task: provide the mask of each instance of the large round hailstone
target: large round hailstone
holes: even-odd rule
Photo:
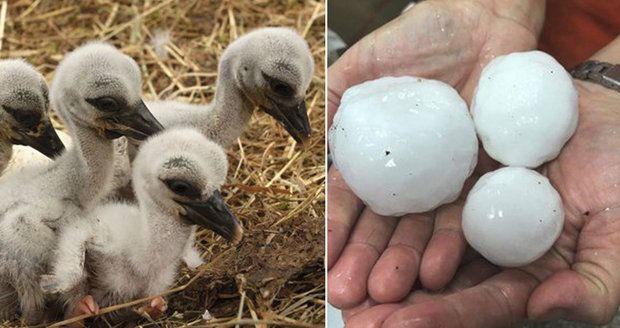
[[[558,237],[563,227],[564,213],[561,198],[548,179],[535,171],[520,167],[506,167],[483,175],[469,193],[463,210],[462,223],[464,234],[469,244],[488,260],[497,265],[507,267],[517,267],[531,263],[549,250]]]
[[[476,128],[486,151],[491,157],[506,165],[515,166],[536,167],[547,161],[554,159],[575,130],[578,118],[578,100],[577,93],[570,76],[552,56],[540,51],[514,53],[496,58],[483,69],[472,103],[472,114]]]
[[[353,192],[375,212],[381,215],[394,216],[429,211],[442,204],[454,201],[458,196],[465,180],[471,173],[476,164],[478,145],[474,126],[465,103],[453,88],[442,82],[411,77],[385,77],[352,87],[345,92],[329,133],[330,149],[334,163]]]

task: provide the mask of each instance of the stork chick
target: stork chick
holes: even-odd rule
[[[292,29],[284,28],[261,28],[242,36],[230,44],[223,53],[219,64],[215,98],[212,103],[205,105],[190,104],[178,101],[147,101],[148,106],[159,121],[167,128],[174,126],[190,126],[196,128],[209,138],[223,147],[228,147],[240,136],[247,126],[256,106],[280,122],[297,142],[301,142],[310,135],[311,130],[304,100],[314,72],[314,65],[311,52],[305,40]],[[199,252],[193,248],[195,232],[188,240],[185,262],[192,269],[202,264]]]
[[[52,277],[45,279],[49,289],[61,292],[66,304],[66,317],[97,312],[99,306],[105,307],[141,298],[158,295],[170,288],[175,280],[182,256],[193,225],[198,225],[214,231],[230,241],[237,242],[243,237],[241,225],[224,203],[219,190],[226,178],[227,160],[222,148],[192,128],[172,128],[149,139],[141,147],[134,162],[132,178],[138,204],[112,203],[98,206],[89,216],[89,220],[77,222],[61,234],[56,260],[52,267]],[[165,301],[160,297],[156,297],[142,309],[152,316],[161,315],[165,310]]]
[[[48,96],[48,88],[43,76],[30,65],[21,60],[12,59],[10,60],[0,60],[0,174],[4,174],[4,170],[13,159],[13,145],[19,145],[30,146],[50,158],[54,158],[64,150],[64,146],[51,124],[48,114],[49,101]]]
[[[9,177],[0,184],[0,295],[16,295],[17,297],[0,299],[0,322],[20,312],[28,324],[38,323],[42,320],[45,300],[39,281],[41,274],[45,271],[57,242],[57,236],[67,224],[82,219],[84,211],[91,209],[107,191],[112,177],[113,148],[112,139],[125,135],[141,140],[163,128],[150,113],[140,98],[141,84],[140,72],[137,63],[108,44],[92,43],[81,47],[66,56],[57,69],[51,88],[52,103],[63,119],[71,132],[74,145],[48,166]]]
[[[175,101],[152,101],[146,102],[154,115],[166,128],[174,126],[191,126],[196,128],[209,138],[222,146],[227,147],[239,137],[248,124],[255,107],[259,108],[280,122],[294,139],[300,142],[310,135],[311,131],[305,103],[305,96],[313,75],[314,65],[311,52],[305,40],[290,28],[261,28],[246,34],[229,45],[223,53],[219,64],[215,98],[213,102],[207,105],[198,105]]]

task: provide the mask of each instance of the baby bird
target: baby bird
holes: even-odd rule
[[[299,142],[308,137],[311,131],[304,99],[312,78],[314,67],[312,55],[305,40],[292,30],[287,28],[262,28],[249,33],[239,38],[229,45],[222,55],[218,69],[217,87],[214,101],[207,105],[197,105],[174,101],[151,101],[147,103],[156,118],[167,128],[173,126],[191,126],[196,128],[209,138],[222,146],[227,147],[239,137],[249,122],[254,108],[258,107],[281,123],[293,138]]]
[[[64,150],[64,146],[51,124],[48,114],[49,101],[48,96],[48,88],[43,76],[30,65],[20,59],[0,60],[0,174],[4,174],[11,161],[17,160],[13,156],[13,145],[19,145],[30,146],[50,158],[54,158]]]
[[[57,236],[67,224],[82,219],[84,211],[91,209],[109,189],[112,175],[113,150],[112,139],[124,135],[141,140],[161,130],[162,126],[152,116],[140,98],[141,90],[141,80],[139,68],[133,60],[109,45],[100,43],[90,43],[68,54],[58,67],[51,88],[51,101],[71,132],[74,145],[48,166],[9,177],[0,184],[0,295],[14,295],[18,297],[0,298],[0,322],[20,312],[28,324],[38,323],[43,319],[44,297],[39,280],[48,265],[57,243]]]
[[[148,106],[156,118],[167,128],[174,126],[190,126],[196,128],[209,138],[223,147],[228,147],[245,131],[255,107],[270,115],[282,124],[288,132],[297,142],[301,142],[310,135],[311,130],[304,100],[314,72],[314,64],[310,50],[305,40],[292,29],[284,28],[261,28],[246,34],[230,44],[222,55],[218,69],[217,87],[214,101],[206,106],[175,101],[147,101]],[[193,248],[194,238],[194,232],[188,241],[185,262],[192,269],[200,265],[202,261],[197,250]],[[119,173],[118,176],[128,176]]]
[[[138,204],[110,203],[96,207],[88,216],[87,220],[76,222],[62,233],[51,277],[46,279],[48,291],[60,292],[66,304],[66,317],[96,312],[99,306],[105,307],[135,299],[158,295],[170,288],[174,283],[184,249],[193,225],[198,225],[214,231],[230,241],[237,242],[241,239],[243,231],[239,222],[224,203],[219,190],[226,178],[227,160],[222,148],[192,128],[175,128],[166,130],[144,142],[135,159],[132,174],[132,180]],[[143,309],[152,316],[157,316],[165,312],[165,301],[160,297],[156,297]]]

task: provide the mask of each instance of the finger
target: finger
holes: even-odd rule
[[[411,304],[415,304],[427,302],[434,301],[443,297],[443,295],[439,293],[435,293],[429,292],[426,290],[416,290],[409,295],[406,300],[405,303],[411,305]]]
[[[328,128],[332,126],[333,118],[340,104],[340,100],[344,92],[350,87],[365,81],[377,78],[381,75],[374,68],[375,63],[370,58],[374,50],[374,40],[377,33],[376,31],[368,35],[348,49],[328,70],[328,109],[327,120]]]
[[[440,300],[444,296],[438,293],[429,293],[423,290],[417,290],[409,295],[405,301],[398,303],[378,304],[373,304],[370,302],[365,302],[363,307],[359,307],[352,313],[348,313],[345,315],[347,326],[354,327],[379,327],[385,320],[390,315],[394,312],[409,305]],[[454,280],[450,286],[450,291],[452,292],[472,287],[478,284],[494,275],[500,270],[483,259],[477,259],[462,267],[457,273]]]
[[[463,256],[466,247],[466,243],[461,226],[462,202],[446,205],[438,209],[435,221],[433,234],[423,255],[420,270],[420,279],[424,287],[432,290],[436,290],[444,287],[451,280],[459,265]]]
[[[457,272],[454,279],[450,283],[445,293],[430,293],[425,290],[418,290],[410,294],[406,301],[409,304],[414,304],[432,301],[440,299],[446,295],[473,287],[492,277],[499,272],[499,269],[485,260],[480,258],[478,258],[462,266]]]
[[[327,260],[329,269],[336,263],[353,227],[359,216],[364,206],[362,202],[350,189],[334,165],[329,170],[328,177],[329,181],[327,194],[328,200],[327,214],[328,220],[328,241],[327,245],[328,251],[328,256]]]
[[[617,217],[620,213],[620,209],[616,209],[602,212],[591,218],[581,230],[575,262],[570,269],[560,270],[545,280],[534,292],[528,307],[528,314],[531,319],[546,320],[556,318],[561,318],[597,324],[604,324],[611,320],[618,308],[620,297],[620,256],[617,250],[620,243],[620,222]]]
[[[530,294],[539,281],[531,275],[521,270],[506,270],[474,287],[427,302],[412,305],[396,311],[385,320],[383,327],[507,327],[515,324],[525,318],[527,301]]]
[[[406,216],[401,219],[396,228],[387,248],[383,253],[373,268],[368,281],[368,294],[375,300],[380,303],[388,303],[400,301],[408,295],[417,277],[420,260],[423,252],[430,237],[433,225],[432,219],[429,215],[421,214],[412,214]]]
[[[534,320],[543,320],[564,319],[580,321],[596,324],[603,324],[609,322],[616,312],[617,306],[617,301],[611,300],[608,292],[601,288],[603,286],[596,286],[593,282],[573,271],[569,270],[565,270],[560,272],[556,273],[547,280],[533,293],[531,302],[528,306],[528,317]]]
[[[355,328],[358,327],[368,328],[381,327],[386,318],[390,316],[394,312],[402,308],[407,305],[400,303],[391,303],[389,304],[383,304],[377,305],[356,315],[351,317],[345,321],[347,327]]]
[[[359,41],[346,51],[328,70],[328,104],[327,123],[328,128],[332,126],[333,118],[340,104],[340,100],[344,92],[350,87],[366,80],[372,79],[372,72],[367,70],[372,68],[368,66],[369,62],[363,58],[369,55],[363,52],[368,50],[368,44],[367,39],[372,38],[372,33]]]
[[[482,258],[477,258],[459,268],[452,281],[449,283],[448,288],[450,291],[455,292],[473,287],[499,273],[500,269]]]
[[[387,244],[399,219],[380,216],[366,208],[362,213],[340,257],[328,273],[328,294],[330,303],[336,307],[343,309],[351,308],[361,303],[367,297],[367,285],[368,277],[372,268]]]
[[[343,93],[347,89],[339,90],[333,86],[341,79],[338,77],[342,73],[336,72],[337,68],[338,62],[337,62],[328,69],[328,78],[329,82],[327,88],[327,101],[328,99],[327,108],[327,128],[332,127],[333,119],[340,105],[340,101]]]
[[[371,308],[378,304],[373,300],[369,298],[368,297],[365,301],[358,305],[352,308],[348,309],[342,310],[342,316],[345,323],[352,317],[362,312]]]

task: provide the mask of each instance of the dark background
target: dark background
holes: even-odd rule
[[[367,34],[388,22],[399,15],[404,8],[413,1],[408,0],[331,0],[326,2],[328,3],[328,27],[334,31],[350,46]]]

